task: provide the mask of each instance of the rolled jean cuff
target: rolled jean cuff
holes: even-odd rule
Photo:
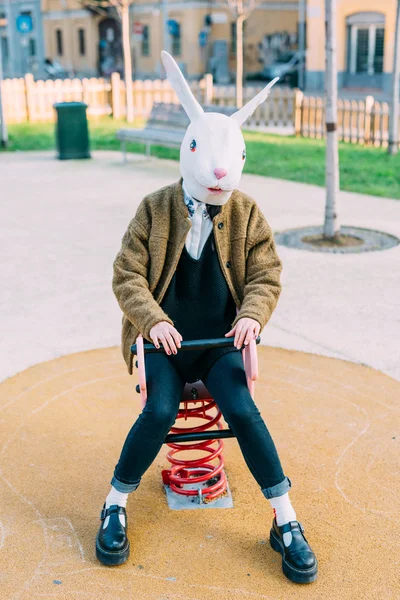
[[[122,493],[129,493],[135,490],[136,490],[140,483],[140,478],[138,481],[131,483],[125,483],[118,480],[114,475],[111,480],[111,485],[118,491]]]
[[[288,492],[292,485],[290,480],[287,476],[283,481],[271,487],[262,489],[264,496],[268,499],[281,496]]]

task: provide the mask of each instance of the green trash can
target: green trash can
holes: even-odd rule
[[[56,145],[58,153],[58,158],[62,160],[73,159],[90,158],[88,125],[86,113],[87,105],[81,102],[65,102],[55,104],[54,107],[57,113],[56,136]]]

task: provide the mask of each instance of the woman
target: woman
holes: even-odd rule
[[[132,370],[131,346],[139,333],[166,352],[145,355],[148,398],[145,407],[129,432],[111,480],[111,489],[101,511],[101,522],[96,541],[96,555],[105,564],[122,564],[129,555],[126,510],[127,496],[137,488],[144,473],[154,460],[176,418],[185,383],[201,379],[207,387],[237,439],[248,467],[275,512],[269,539],[272,547],[281,553],[283,570],[287,577],[298,583],[314,581],[317,576],[317,560],[306,539],[289,498],[290,481],[284,472],[272,438],[249,392],[240,348],[259,334],[268,321],[277,303],[281,289],[280,277],[282,265],[277,253],[271,229],[255,201],[237,189],[246,156],[245,146],[240,126],[267,95],[271,84],[243,108],[230,117],[215,113],[205,113],[192,95],[174,60],[164,51],[162,57],[169,78],[190,120],[181,148],[180,163],[182,179],[147,196],[143,199],[123,238],[121,248],[114,262],[113,289],[123,313],[122,349],[130,374]],[[182,340],[224,337],[234,337],[233,347],[178,353]]]

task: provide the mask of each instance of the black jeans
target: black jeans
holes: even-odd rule
[[[267,498],[279,496],[287,492],[291,486],[290,480],[284,475],[279,457],[274,443],[262,417],[251,396],[247,384],[241,351],[227,353],[220,357],[211,367],[202,380],[211,394],[236,437],[247,465]],[[175,422],[186,378],[171,363],[168,356],[164,353],[145,354],[146,379],[148,396],[146,404],[127,436],[121,454],[110,483],[120,492],[131,492],[137,488],[142,476],[154,460],[162,446],[166,436]]]

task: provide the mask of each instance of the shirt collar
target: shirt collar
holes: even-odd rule
[[[182,186],[184,201],[187,207],[190,219],[192,219],[199,206],[201,206],[201,212],[203,219],[210,219],[206,204],[192,197],[188,192],[185,186],[184,182],[182,182]]]
[[[184,180],[182,183],[182,187],[184,195],[184,199],[186,206],[192,205],[190,204],[193,203],[195,208],[200,204],[202,203],[190,195],[187,189]]]
[[[213,213],[215,207],[211,207],[211,206],[203,202],[199,201],[191,196],[188,191],[183,180],[182,181],[182,189],[183,193],[184,201],[187,207],[190,219],[192,219],[200,204],[203,207],[201,212],[204,219],[213,219],[214,214]],[[224,208],[223,204],[219,209],[219,214]]]

